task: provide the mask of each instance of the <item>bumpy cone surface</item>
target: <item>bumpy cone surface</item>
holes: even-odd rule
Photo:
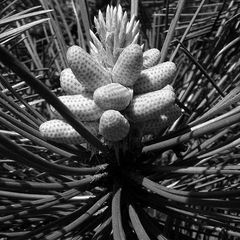
[[[68,95],[59,97],[59,98],[63,103],[63,104],[67,106],[72,113],[81,121],[94,121],[99,119],[103,112],[103,110],[99,107],[96,104],[92,98],[84,96],[80,94],[76,95]],[[61,119],[61,115],[53,108],[51,108],[52,111],[55,117]]]
[[[134,85],[135,81],[139,78],[142,67],[143,61],[143,56],[141,47],[137,44],[131,44],[123,50],[113,68],[112,72],[112,76],[113,82],[119,83],[127,87],[130,87]]]
[[[87,91],[86,90],[79,81],[78,81],[70,68],[67,68],[63,70],[60,75],[60,83],[61,87],[64,91],[67,94],[72,95],[79,94],[83,94]]]
[[[92,92],[99,87],[111,83],[111,80],[110,73],[106,70],[85,51],[85,50],[78,46],[73,46],[68,49],[67,54],[67,59],[70,67],[77,79],[88,91],[92,91]]]
[[[99,128],[99,132],[106,140],[114,142],[119,141],[126,137],[128,135],[130,127],[130,125],[128,121],[120,112],[113,110],[108,110],[104,112],[100,119]]]
[[[106,85],[96,89],[93,95],[93,98],[96,104],[100,107],[105,110],[111,109],[120,111],[125,109],[129,104],[132,99],[133,94],[133,90],[126,87],[118,83],[112,83],[107,85]]]
[[[97,33],[90,31],[90,54],[78,46],[73,46],[68,49],[67,54],[67,60],[70,67],[63,70],[60,77],[60,83],[62,88],[67,95],[59,98],[79,121],[83,121],[89,124],[93,121],[99,121],[99,132],[103,137],[106,142],[116,142],[122,140],[128,135],[130,128],[129,120],[133,123],[133,127],[141,126],[143,130],[143,134],[151,132],[155,133],[169,126],[179,115],[179,108],[172,109],[175,99],[175,94],[172,87],[168,84],[172,82],[176,69],[175,63],[167,62],[158,65],[160,57],[160,52],[157,48],[148,50],[143,53],[142,46],[137,44],[139,37],[139,21],[135,21],[134,15],[128,23],[127,12],[123,12],[120,5],[116,7],[107,6],[106,17],[105,21],[101,10],[94,20]],[[60,120],[52,120],[41,125],[40,130],[43,136],[54,141],[66,143],[75,144],[85,141],[73,128],[62,120],[62,116],[52,107],[51,108],[55,118]]]
[[[51,120],[41,124],[39,129],[42,136],[49,140],[51,140],[59,143],[72,144],[80,144],[86,142],[86,141],[72,126],[65,122],[61,120]],[[94,135],[96,136],[98,133],[98,123],[96,122],[87,122],[83,123],[88,130]]]
[[[156,119],[159,115],[164,114],[167,109],[170,105],[174,103],[175,99],[175,94],[172,87],[168,84],[166,87],[160,90],[155,91],[135,96],[129,106],[126,110],[127,117],[133,121],[137,122],[139,121],[143,121],[152,119]]]
[[[142,71],[140,76],[133,87],[135,95],[136,94],[140,94],[144,93],[158,90],[166,86],[166,85],[171,83],[175,75],[176,71],[176,65],[172,62],[168,61],[157,65],[148,69],[146,69]]]
[[[160,115],[159,118],[151,120],[146,121],[139,123],[139,128],[140,128],[143,135],[147,134],[151,134],[156,135],[163,131],[165,129],[170,126],[179,118],[181,114],[181,110],[177,105],[173,104],[174,105],[169,106],[165,113]]]
[[[153,48],[148,50],[143,53],[143,68],[149,68],[155,66],[159,62],[161,54],[159,50],[157,48]]]

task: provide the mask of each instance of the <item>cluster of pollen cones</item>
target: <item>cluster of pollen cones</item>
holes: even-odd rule
[[[116,142],[126,139],[132,127],[138,131],[140,136],[150,135],[154,135],[158,134],[172,124],[181,115],[181,109],[175,103],[175,94],[171,84],[176,72],[176,65],[172,62],[167,62],[159,63],[160,53],[158,49],[150,49],[143,52],[143,47],[137,44],[139,34],[138,31],[139,22],[136,22],[133,17],[128,23],[126,12],[123,12],[121,6],[116,7],[108,7],[106,13],[106,21],[100,11],[95,21],[97,36],[91,31],[92,42],[90,43],[91,49],[90,54],[80,47],[75,45],[70,47],[67,52],[67,57],[69,68],[64,69],[61,73],[60,78],[60,83],[65,95],[58,97],[69,109],[85,126],[92,134],[102,139],[106,142]],[[80,144],[87,141],[68,124],[54,108],[50,108],[55,118],[43,123],[40,127],[40,132],[46,139],[61,143],[74,144]]]

